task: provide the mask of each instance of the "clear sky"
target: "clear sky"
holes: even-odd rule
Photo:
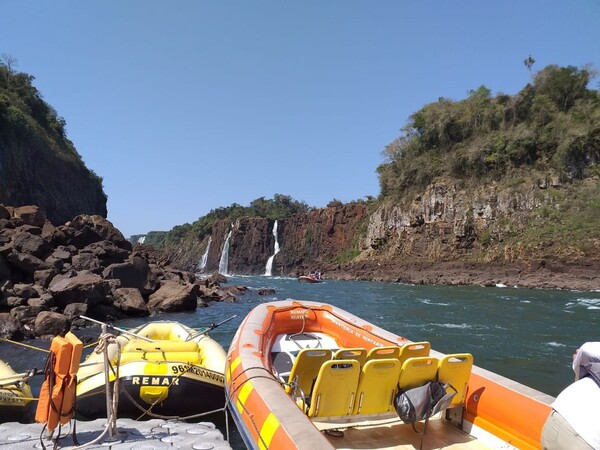
[[[531,78],[523,62],[529,54],[535,59],[534,72],[550,64],[600,67],[600,0],[407,1],[304,0],[300,1],[104,0],[0,0],[0,52],[18,59],[17,69],[35,76],[34,85],[67,122],[67,133],[87,166],[103,178],[108,201],[108,218],[127,236],[190,223],[214,209],[236,203],[247,205],[255,198],[284,194],[321,208],[334,198],[345,202],[380,194],[376,167],[384,162],[382,150],[401,133],[411,114],[440,97],[461,100],[482,84],[496,93],[516,94]]]

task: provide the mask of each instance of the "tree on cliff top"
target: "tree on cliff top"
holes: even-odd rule
[[[244,206],[234,203],[227,207],[220,207],[212,210],[206,215],[201,217],[192,224],[185,224],[176,226],[170,231],[156,239],[154,237],[147,243],[162,248],[176,245],[185,240],[201,240],[212,233],[212,228],[215,222],[226,219],[232,221],[243,218],[251,218],[255,217],[275,220],[287,218],[295,214],[306,212],[310,209],[306,202],[294,200],[290,195],[275,194],[272,199],[266,199],[261,197],[251,201],[249,206]]]
[[[490,91],[485,85],[469,92],[468,99],[456,102],[441,97],[438,102],[427,105],[412,115],[402,134],[385,148],[384,154],[388,161],[378,167],[382,197],[401,197],[408,191],[421,190],[438,177],[446,175],[455,179],[470,180],[497,180],[507,175],[511,170],[526,166],[543,171],[554,170],[565,179],[586,177],[600,162],[600,93],[587,87],[597,73],[589,68],[562,67],[549,65],[534,76],[533,83],[526,86],[515,96],[500,94],[493,98]]]

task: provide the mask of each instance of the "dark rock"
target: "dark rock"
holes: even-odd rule
[[[103,240],[112,241],[117,246],[130,252],[132,249],[132,245],[122,234],[119,230],[115,228],[111,222],[99,215],[79,215],[70,222],[70,226],[79,231],[81,231],[87,228],[96,234],[98,238],[95,242]]]
[[[129,316],[145,316],[149,314],[149,311],[139,290],[135,288],[119,288],[114,291],[115,302],[115,306]]]
[[[10,213],[5,207],[5,206],[0,204],[0,219],[4,220],[8,220],[11,218],[11,214]]]
[[[42,311],[37,316],[34,323],[34,331],[36,336],[55,336],[59,335],[63,336],[70,329],[70,324],[66,316],[57,312],[47,311]]]
[[[112,264],[105,269],[102,274],[105,279],[119,279],[121,282],[121,287],[138,288],[142,294],[148,294],[153,291],[149,278],[150,270],[149,266],[146,260],[138,256],[132,256],[128,262]]]
[[[14,250],[11,253],[7,255],[7,259],[11,266],[17,269],[25,274],[32,278],[35,271],[45,267],[43,266],[44,262],[40,259],[33,255],[25,253],[20,253]]]
[[[41,236],[25,232],[17,233],[12,242],[13,247],[19,252],[29,254],[44,260],[51,252],[51,248],[49,245]]]
[[[0,281],[10,279],[11,274],[10,272],[10,268],[4,256],[0,255]]]
[[[38,291],[32,286],[28,284],[23,284],[19,283],[14,285],[13,290],[16,295],[26,300],[31,299],[29,298],[39,297]]]
[[[28,205],[17,207],[12,209],[12,218],[20,218],[24,224],[35,226],[41,228],[43,227],[46,221],[46,217],[42,210],[38,206],[32,205]]]
[[[167,312],[188,311],[195,310],[197,306],[197,299],[199,291],[199,286],[195,284],[181,283],[171,280],[167,280],[156,292],[151,295],[147,304],[148,309],[152,312],[159,311]]]
[[[54,300],[51,294],[47,293],[40,295],[40,297],[38,298],[31,298],[27,300],[27,305],[32,306],[41,306],[45,309],[47,309],[52,308],[55,304],[54,305]]]
[[[109,284],[98,275],[90,272],[85,271],[77,273],[74,277],[66,278],[59,276],[55,277],[50,284],[49,289],[57,305],[61,308],[63,308],[70,303],[83,301],[91,307],[103,301],[110,290]]]
[[[71,303],[64,307],[63,313],[67,318],[68,320],[72,321],[75,319],[79,318],[80,315],[87,315],[89,308],[87,304],[83,303]]]
[[[46,309],[42,306],[20,306],[13,308],[10,312],[11,315],[20,322],[26,324],[33,324],[38,314]]]
[[[82,251],[77,255],[73,256],[72,261],[72,268],[78,271],[87,270],[95,273],[99,273],[102,269],[102,265],[100,261],[94,254],[90,253],[85,253]]]
[[[117,263],[121,263],[128,259],[129,255],[128,251],[107,240],[96,242],[89,245],[82,249],[80,253],[90,253],[96,256],[100,260],[103,267],[107,267],[111,264]]]
[[[124,319],[126,316],[119,310],[113,305],[98,304],[90,310],[90,315],[91,317],[101,321],[108,322]]]
[[[0,313],[0,337],[13,340],[22,338],[22,331],[21,326],[18,320],[14,318],[11,314],[7,313]],[[0,211],[2,209],[0,206]]]
[[[268,295],[272,295],[276,293],[275,289],[269,288],[262,288],[257,290],[257,294],[260,296]]]
[[[55,268],[53,267],[49,269],[38,270],[34,272],[33,277],[34,283],[35,283],[46,288],[48,287],[52,279],[60,272]]]

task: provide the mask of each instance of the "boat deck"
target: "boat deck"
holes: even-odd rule
[[[338,449],[372,449],[375,441],[378,449],[420,449],[422,435],[415,432],[410,424],[405,424],[401,422],[393,422],[385,424],[362,424],[358,426],[347,425],[350,428],[337,428],[343,432],[343,436],[324,434],[332,445]],[[433,449],[489,449],[484,444],[468,434],[460,430],[449,422],[439,417],[432,417],[429,422],[422,446],[422,450]],[[331,429],[331,423],[314,423],[320,429]],[[423,423],[417,423],[416,427],[419,431],[423,429]]]

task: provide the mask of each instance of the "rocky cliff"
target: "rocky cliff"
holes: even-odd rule
[[[26,74],[16,72],[0,61],[0,203],[15,206],[38,205],[52,223],[56,225],[62,224],[80,214],[100,215],[106,218],[107,212],[106,204],[107,198],[103,191],[101,178],[86,167],[72,143],[66,136],[66,123],[51,106],[47,104],[32,83],[34,78]]]
[[[281,250],[274,258],[272,274],[292,276],[319,269],[329,278],[453,284],[502,284],[535,287],[587,289],[600,289],[600,242],[595,234],[583,235],[576,239],[555,239],[558,230],[542,234],[546,228],[561,227],[574,233],[578,225],[569,223],[570,219],[581,221],[568,211],[577,203],[596,198],[600,193],[599,179],[589,179],[577,183],[561,184],[557,178],[531,176],[512,186],[494,184],[478,187],[464,187],[450,180],[439,179],[419,195],[407,202],[359,203],[315,210],[278,221],[278,242]],[[218,272],[225,242],[231,230],[228,254],[228,272],[240,274],[264,274],[267,261],[274,251],[273,220],[250,218],[233,221],[217,221],[213,227],[205,272]],[[190,270],[196,268],[206,250],[209,236],[192,244],[170,250],[173,262]]]

